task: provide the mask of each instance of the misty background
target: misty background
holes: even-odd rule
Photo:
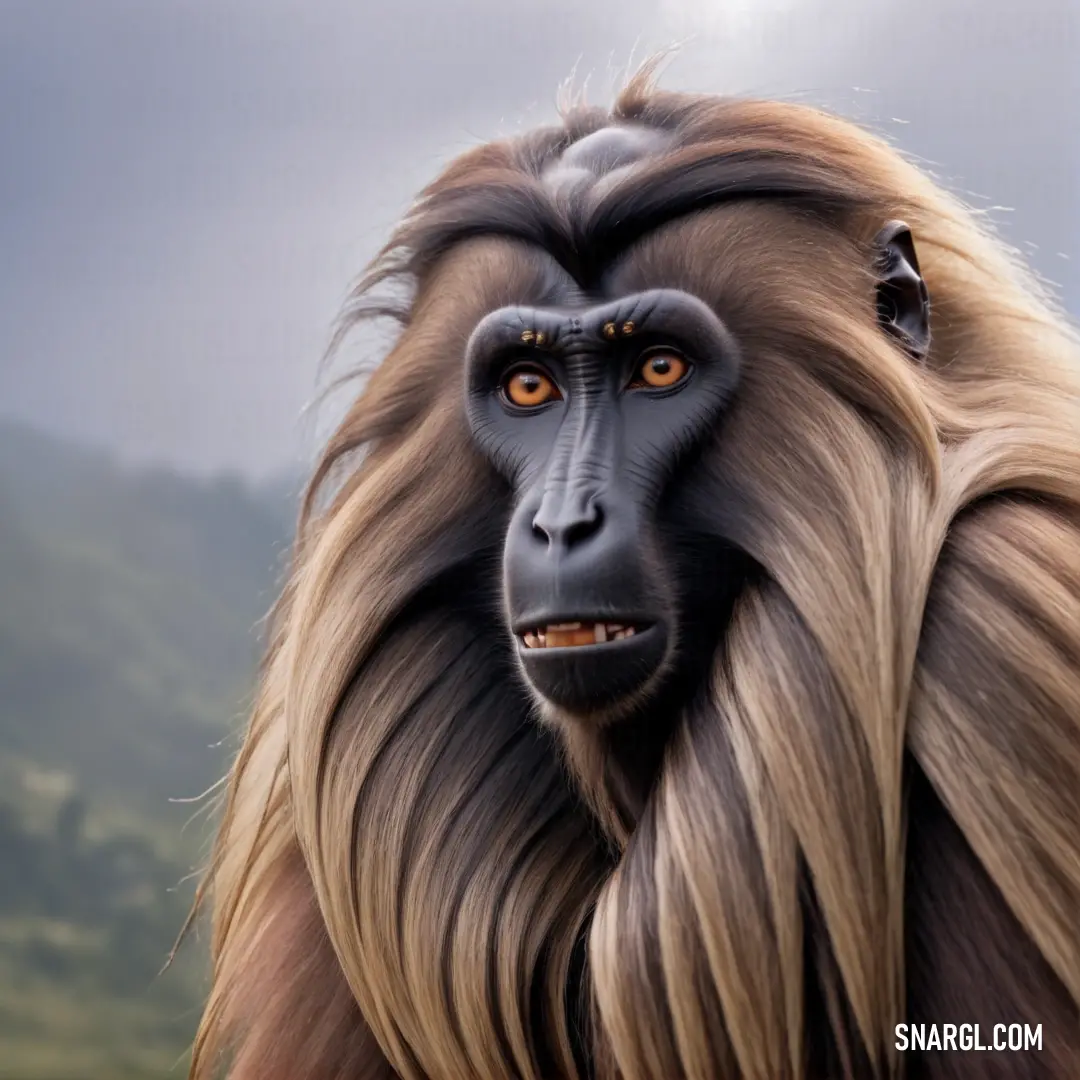
[[[424,184],[452,157],[482,141],[555,120],[557,90],[568,83],[594,104],[608,104],[625,76],[654,51],[678,44],[662,81],[670,88],[789,97],[830,107],[886,136],[985,214],[1055,288],[1067,310],[1080,315],[1080,0],[911,0],[903,5],[877,0],[396,0],[0,0],[0,1080],[135,1080],[182,1075],[205,988],[205,940],[195,940],[164,975],[160,969],[188,908],[210,830],[206,804],[189,801],[219,780],[237,743],[252,685],[262,618],[274,597],[294,523],[296,485],[344,397],[313,413],[319,363],[347,289]],[[338,371],[373,347],[362,339],[345,349]]]

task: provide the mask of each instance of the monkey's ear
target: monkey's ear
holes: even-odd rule
[[[875,247],[878,253],[877,309],[880,323],[887,332],[897,337],[915,360],[924,360],[930,347],[930,304],[928,291],[920,272],[911,230],[904,221],[891,221],[884,226],[875,239]]]

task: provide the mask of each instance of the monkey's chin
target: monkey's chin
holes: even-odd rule
[[[662,623],[654,623],[630,636],[602,643],[559,647],[528,647],[518,638],[518,657],[528,683],[543,700],[565,714],[596,723],[611,722],[634,707],[655,683],[665,661],[668,634]]]

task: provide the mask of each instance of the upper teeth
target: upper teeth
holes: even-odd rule
[[[586,624],[577,621],[547,625],[527,632],[522,635],[526,648],[562,647],[587,645],[622,639],[631,636],[635,633],[635,628],[623,624],[598,622],[593,624]]]

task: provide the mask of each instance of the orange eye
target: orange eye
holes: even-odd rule
[[[504,383],[503,388],[505,396],[513,405],[523,408],[534,408],[551,401],[560,399],[561,395],[553,380],[542,371],[532,368],[522,368],[511,373]]]
[[[689,365],[683,358],[672,352],[661,351],[652,353],[645,357],[631,385],[636,388],[664,388],[672,386],[684,379],[689,371]]]

